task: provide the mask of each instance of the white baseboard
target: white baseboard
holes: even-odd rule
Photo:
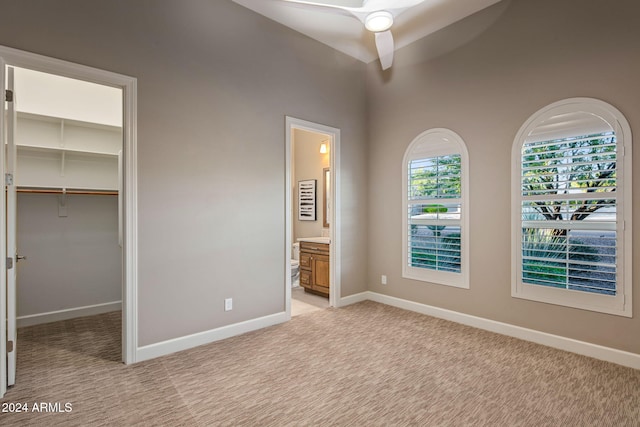
[[[528,341],[598,359],[637,369],[640,369],[640,354],[637,354],[572,339],[500,322],[423,304],[386,295],[368,291],[365,299],[439,318]]]
[[[225,326],[219,328],[198,333],[165,341],[137,348],[136,355],[136,362],[139,362],[181,351],[228,338],[259,329],[285,322],[291,318],[285,312],[281,312],[263,317]]]
[[[17,328],[58,321],[71,319],[79,317],[90,316],[115,311],[121,310],[121,301],[117,301],[106,303],[93,305],[43,313],[16,317]]]
[[[338,303],[338,307],[343,307],[370,299],[369,296],[370,292],[363,292],[361,293],[360,293],[340,298]]]

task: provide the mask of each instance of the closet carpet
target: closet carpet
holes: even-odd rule
[[[340,309],[326,309],[298,316],[289,322],[175,354],[129,366],[120,363],[120,312],[24,328],[19,331],[18,384],[10,389],[1,403],[50,403],[71,404],[71,412],[0,413],[0,425],[71,426],[465,426],[640,426],[640,371],[367,301]]]

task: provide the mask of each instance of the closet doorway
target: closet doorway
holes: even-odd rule
[[[9,164],[7,169],[13,176],[13,189],[17,193],[15,201],[7,198],[7,212],[16,211],[16,246],[7,250],[18,254],[13,272],[16,277],[17,327],[21,328],[117,311],[121,311],[122,291],[122,249],[119,222],[120,158],[122,150],[122,90],[97,84],[17,67],[8,67],[9,81],[13,80],[15,113],[15,171]],[[119,317],[115,316],[118,325],[104,329],[116,334],[104,345],[117,355],[121,352]],[[13,287],[13,278],[9,272],[8,286]],[[96,356],[114,359],[113,354]],[[85,333],[94,333],[88,324]],[[96,342],[106,338],[96,336]]]
[[[0,123],[6,146],[1,164],[7,196],[1,209],[3,228],[1,249],[8,262],[2,268],[0,316],[0,398],[6,391],[6,386],[19,382],[16,372],[16,360],[20,358],[17,327],[26,327],[122,310],[121,314],[113,317],[118,325],[117,335],[111,339],[115,353],[108,359],[128,363],[135,362],[136,339],[135,310],[135,186],[135,79],[108,72],[27,53],[0,46],[0,61],[3,87],[6,91],[4,114]]]

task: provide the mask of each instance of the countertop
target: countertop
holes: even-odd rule
[[[297,241],[301,241],[315,243],[330,244],[331,242],[330,238],[328,237],[304,237],[302,238],[298,238]]]

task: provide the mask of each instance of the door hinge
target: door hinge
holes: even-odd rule
[[[8,102],[13,102],[14,95],[12,90],[5,90],[5,101]]]
[[[5,185],[13,185],[14,181],[14,177],[13,174],[9,173],[5,173]]]
[[[12,257],[7,257],[6,260],[6,269],[8,270],[13,268],[14,261]]]
[[[9,353],[13,352],[14,348],[14,341],[7,341],[7,353]]]

